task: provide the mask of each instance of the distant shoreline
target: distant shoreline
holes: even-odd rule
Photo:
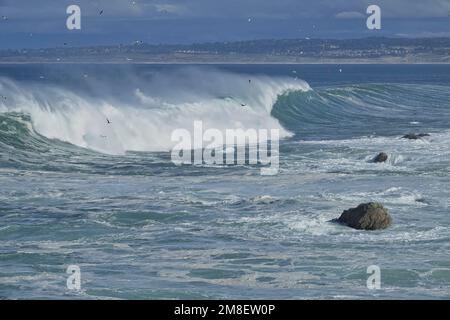
[[[171,61],[163,62],[141,61],[126,61],[122,62],[118,61],[106,61],[102,62],[94,61],[23,61],[7,61],[9,62],[0,61],[0,65],[30,65],[34,64],[49,65],[82,64],[113,65],[449,65],[450,62],[391,62],[357,61],[359,62],[351,61],[342,61],[310,62],[236,62],[201,62],[197,61],[187,62]]]
[[[108,64],[244,64],[416,64],[450,64],[450,38],[380,38],[342,39],[267,39],[249,41],[214,43],[205,43],[185,45],[170,45],[166,44],[152,45],[143,43],[127,45],[92,46],[82,47],[61,46],[52,48],[30,49],[18,49],[0,50],[0,64],[61,64],[65,63]]]

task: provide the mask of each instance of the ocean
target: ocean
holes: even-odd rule
[[[17,299],[421,299],[450,299],[450,65],[211,65],[25,64],[0,65],[0,298]],[[278,175],[262,176],[258,165],[175,165],[171,160],[171,132],[181,128],[191,129],[198,119],[208,128],[279,129],[280,135]],[[347,209],[369,201],[381,202],[392,215],[393,225],[386,230],[372,231],[356,230],[330,222]],[[380,268],[381,289],[372,290],[367,287],[367,268],[374,265]],[[80,290],[73,290],[67,287],[68,265],[77,265],[80,271]],[[429,137],[416,140],[401,139],[407,133],[429,133]],[[381,151],[390,157],[386,163],[370,162]]]

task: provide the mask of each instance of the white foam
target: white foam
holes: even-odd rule
[[[436,166],[442,170],[446,170],[448,161],[450,154],[450,130],[445,130],[438,133],[431,133],[430,137],[416,140],[402,139],[401,136],[381,137],[360,137],[351,139],[337,140],[305,141],[299,143],[306,145],[316,145],[321,148],[320,160],[321,164],[320,169],[315,170],[329,171],[327,170],[340,171],[375,170],[379,171],[400,172],[410,171],[426,167],[431,167]],[[384,152],[388,154],[388,160],[383,163],[373,163],[372,160],[380,152]],[[317,162],[315,154],[311,154],[313,163]]]
[[[179,74],[158,74],[140,87],[130,92],[132,102],[124,102],[111,96],[102,97],[101,92],[95,97],[80,94],[55,85],[31,84],[19,83],[0,77],[0,87],[12,97],[7,103],[1,102],[0,112],[24,112],[31,115],[34,129],[39,133],[47,137],[61,140],[83,147],[106,153],[121,154],[127,151],[169,151],[174,145],[170,138],[174,129],[186,129],[192,132],[194,120],[202,120],[204,129],[215,128],[223,132],[227,129],[279,129],[281,137],[291,136],[270,113],[278,95],[291,90],[310,90],[308,84],[288,78],[279,78],[275,79],[263,76],[253,76],[250,85],[247,76],[217,71],[201,71],[194,69],[188,69]],[[111,124],[107,124],[106,118],[110,119]],[[99,88],[106,84],[100,83]]]
[[[427,202],[424,202],[424,198],[421,193],[416,190],[407,190],[403,188],[399,187],[393,187],[385,190],[381,190],[369,192],[351,192],[335,194],[336,193],[324,193],[320,194],[320,198],[328,200],[337,201],[343,201],[347,203],[352,203],[364,201],[370,202],[371,201],[384,202],[382,203],[393,205],[406,205],[423,206],[427,206]]]

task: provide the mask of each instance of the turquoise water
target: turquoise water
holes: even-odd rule
[[[0,69],[0,228],[0,298],[119,298],[124,299],[195,298],[300,298],[439,298],[450,298],[450,224],[448,191],[450,184],[450,66],[429,65],[407,66],[383,65],[313,65],[307,66],[277,65],[206,66],[100,65],[1,66]],[[170,159],[170,133],[177,128],[191,128],[194,120],[203,120],[206,126],[217,128],[279,128],[283,138],[280,143],[280,170],[277,176],[261,176],[259,166],[175,166]],[[387,230],[370,232],[354,230],[329,222],[344,210],[367,201],[381,201],[390,211],[395,224]],[[81,270],[81,291],[73,291],[66,288],[67,265],[78,265]],[[366,268],[377,264],[381,270],[381,290],[368,290]],[[404,140],[401,136],[411,132],[427,132],[432,136],[416,141]],[[382,150],[390,155],[387,164],[374,164],[369,161]]]

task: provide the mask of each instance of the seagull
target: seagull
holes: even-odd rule
[[[111,124],[112,122],[107,118],[106,117],[107,124]]]

